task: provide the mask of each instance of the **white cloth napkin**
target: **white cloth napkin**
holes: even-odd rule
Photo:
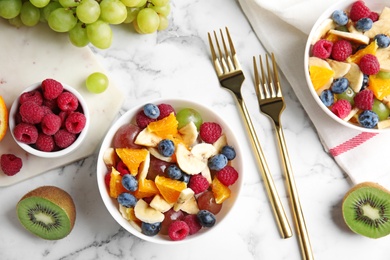
[[[365,181],[377,182],[390,190],[390,168],[387,163],[390,158],[389,152],[390,146],[390,133],[380,134],[368,133],[350,129],[335,122],[319,108],[309,92],[305,78],[303,60],[306,41],[312,27],[322,12],[338,0],[272,0],[239,0],[242,9],[267,52],[274,52],[279,67],[291,85],[300,101],[316,128],[324,147],[355,184]]]

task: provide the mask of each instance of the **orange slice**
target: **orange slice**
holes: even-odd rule
[[[148,155],[149,151],[146,149],[125,148],[118,148],[117,147],[116,152],[119,157],[128,168],[130,172],[134,176],[138,174],[138,169],[141,163],[146,160],[146,158]]]
[[[166,138],[172,136],[170,137],[177,135],[178,131],[178,122],[174,113],[172,112],[170,115],[160,120],[153,122],[149,123],[147,127],[150,132],[154,133],[162,138]]]
[[[0,98],[0,141],[3,139],[7,131],[8,125],[8,111],[4,100],[1,95]]]
[[[165,200],[169,203],[175,203],[180,195],[181,191],[188,187],[186,183],[181,181],[175,180],[161,176],[157,175],[155,179],[155,183],[158,189]]]
[[[110,197],[115,198],[117,198],[119,195],[120,194],[128,191],[123,187],[122,182],[122,177],[118,171],[113,167],[112,168],[109,186],[109,193]]]
[[[139,179],[138,182],[138,189],[132,194],[138,199],[139,199],[153,196],[157,194],[159,194],[159,190],[158,190],[156,185],[153,180],[145,179]]]
[[[360,60],[364,55],[369,54],[376,55],[376,51],[378,48],[376,41],[373,41],[373,42],[363,49],[358,50],[357,52],[352,55],[349,56],[346,61],[349,62],[353,62],[357,64],[359,64]]]
[[[324,68],[326,67],[315,66],[311,66],[309,67],[310,77],[311,81],[316,91],[322,87],[329,82],[334,75],[334,71],[332,69]]]
[[[223,203],[225,200],[229,198],[231,194],[231,190],[226,186],[223,184],[215,177],[212,182],[211,187],[212,187],[212,191],[214,195],[216,203],[219,204]]]
[[[375,97],[379,100],[383,100],[383,98],[390,95],[390,79],[387,79],[376,77],[376,75],[372,75],[369,77],[368,88],[374,93]]]

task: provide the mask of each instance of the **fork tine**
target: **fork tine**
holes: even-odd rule
[[[271,54],[272,60],[273,69],[274,75],[274,84],[276,92],[276,96],[278,97],[282,97],[282,94],[280,84],[278,72],[276,60],[274,54],[274,53]]]

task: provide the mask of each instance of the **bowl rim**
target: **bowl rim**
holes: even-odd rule
[[[86,118],[86,123],[84,128],[73,143],[68,147],[59,151],[49,152],[40,151],[27,144],[20,142],[16,139],[14,135],[13,130],[16,125],[14,116],[16,115],[17,110],[19,106],[19,98],[23,93],[38,89],[41,87],[41,82],[37,82],[30,85],[23,90],[13,102],[10,109],[9,114],[9,129],[14,140],[21,148],[30,154],[40,157],[47,158],[55,158],[63,156],[75,150],[84,140],[87,135],[89,128],[90,124],[90,120],[89,109],[87,104],[85,100],[82,96],[76,89],[65,83],[60,82],[63,86],[64,90],[68,91],[74,94],[77,98],[83,110],[83,112]]]
[[[333,12],[338,9],[345,10],[350,9],[351,5],[358,0],[346,0],[344,1],[336,2],[326,9],[316,21],[313,26],[308,36],[305,47],[304,54],[304,65],[305,77],[307,82],[307,86],[315,101],[328,116],[344,126],[363,132],[380,133],[386,132],[390,131],[390,128],[385,128],[381,129],[375,128],[368,128],[350,123],[340,118],[330,111],[330,109],[324,105],[315,91],[310,78],[309,69],[308,71],[309,63],[309,56],[312,45],[311,43],[312,39],[322,22],[329,18]],[[366,5],[373,10],[379,11],[381,10],[375,10],[386,6],[386,1],[390,4],[390,1],[387,0],[365,0]]]
[[[211,110],[211,108],[203,104],[199,103],[183,98],[157,98],[146,102],[142,102],[137,104],[127,111],[114,122],[106,134],[99,149],[97,164],[97,182],[100,195],[107,210],[119,225],[130,233],[139,238],[146,241],[158,244],[171,245],[176,245],[193,241],[201,238],[204,233],[210,233],[220,228],[225,220],[230,217],[234,206],[238,199],[243,185],[243,175],[245,171],[242,155],[241,146],[234,132],[228,127],[228,123],[221,117]],[[203,115],[202,111],[210,114],[202,118],[216,118],[218,123],[222,125],[223,132],[227,135],[229,143],[233,144],[238,156],[234,159],[233,164],[239,173],[239,178],[235,184],[231,188],[233,196],[223,203],[228,206],[222,207],[221,211],[216,215],[217,223],[210,229],[203,228],[196,234],[189,236],[182,240],[176,241],[172,241],[166,236],[161,235],[153,236],[146,236],[131,226],[130,222],[124,219],[119,211],[117,204],[108,194],[104,179],[104,175],[108,171],[102,159],[104,151],[111,145],[114,134],[118,128],[134,119],[135,115],[146,103],[158,104],[163,103],[171,104],[175,109],[187,107],[197,109]]]

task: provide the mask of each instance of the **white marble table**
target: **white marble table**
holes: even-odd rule
[[[171,26],[168,30],[152,35],[137,35],[120,26],[114,27],[114,39],[112,47],[107,50],[93,50],[101,63],[109,72],[110,76],[125,93],[125,101],[121,109],[120,115],[137,104],[159,97],[169,98],[178,97],[193,99],[210,106],[218,113],[228,118],[242,143],[247,166],[244,176],[244,186],[237,206],[223,226],[203,240],[169,247],[141,241],[122,229],[110,216],[103,204],[98,191],[96,180],[96,154],[85,159],[11,186],[0,188],[0,202],[2,210],[0,214],[0,260],[25,259],[157,259],[161,260],[184,259],[301,259],[296,232],[292,238],[285,240],[281,239],[273,218],[261,177],[256,167],[249,142],[245,135],[245,131],[231,95],[220,87],[210,60],[206,32],[228,26],[233,37],[246,77],[244,85],[244,96],[250,112],[291,223],[292,217],[280,167],[278,153],[270,121],[258,111],[252,80],[252,56],[265,52],[235,0],[204,0],[186,1],[172,0]],[[387,253],[390,237],[374,240],[353,234],[344,224],[341,213],[341,201],[351,184],[329,155],[325,153],[312,125],[288,84],[284,83],[283,91],[288,106],[282,117],[289,150],[315,259],[390,259]],[[68,191],[74,197],[77,208],[77,219],[73,232],[67,237],[58,241],[46,241],[34,237],[22,228],[16,217],[15,204],[28,190],[42,185],[56,185]]]

